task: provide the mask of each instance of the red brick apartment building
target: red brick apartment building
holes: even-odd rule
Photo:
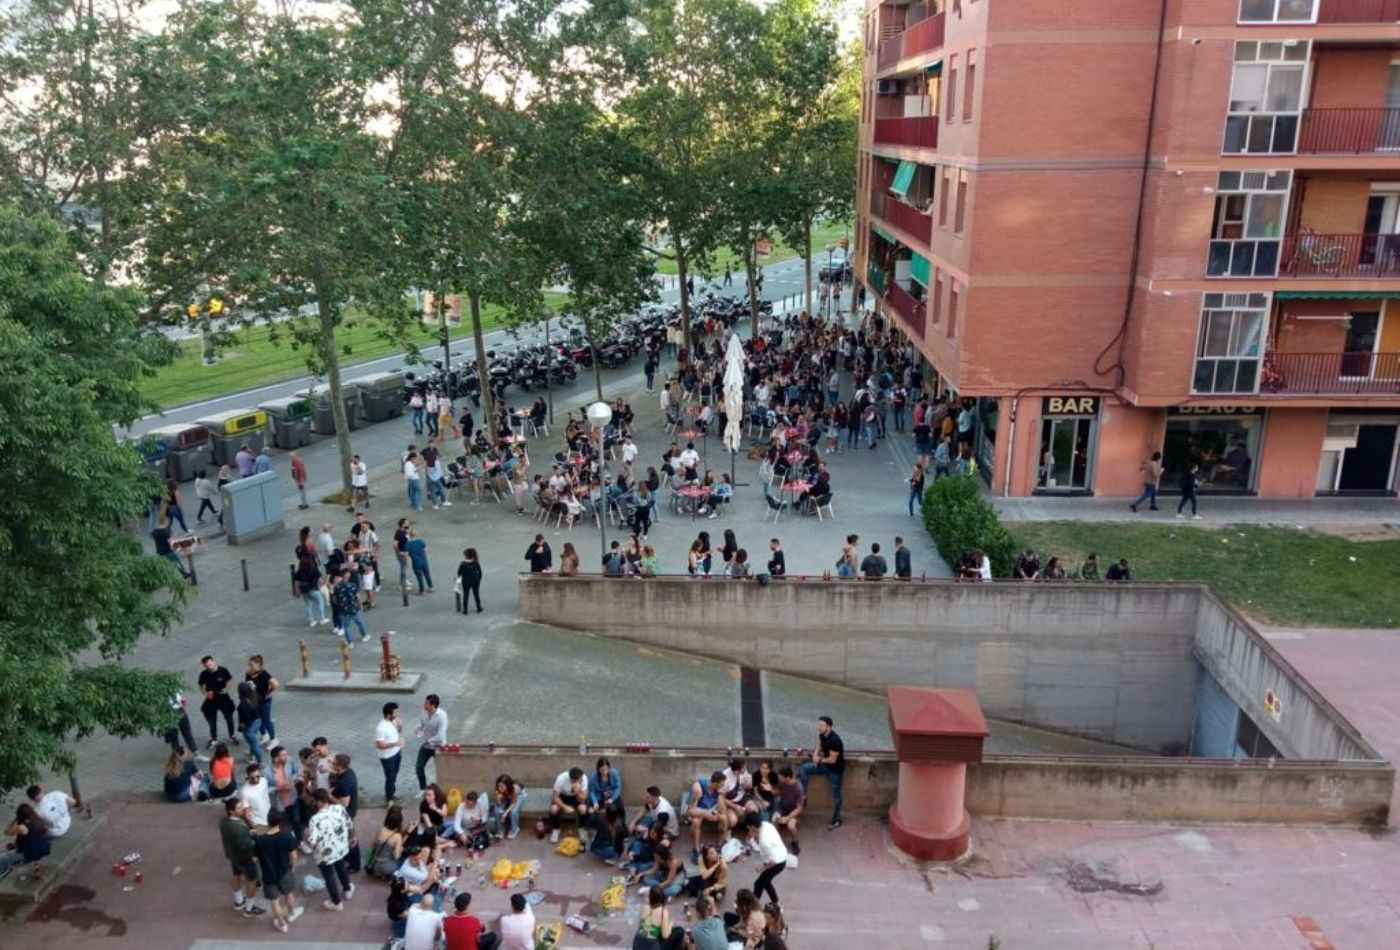
[[[867,3],[858,182],[857,273],[881,307],[915,341],[944,389],[976,402],[975,450],[994,493],[1136,494],[1144,455],[1163,450],[1169,490],[1188,461],[1200,463],[1203,490],[1276,497],[1395,492],[1400,422],[1400,0],[873,0]]]

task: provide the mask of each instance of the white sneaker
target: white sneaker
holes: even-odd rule
[[[453,503],[449,501],[444,501],[442,504],[443,507],[451,507]]]
[[[343,629],[339,627],[335,627],[332,631],[333,635],[339,637],[343,637]]]
[[[287,933],[289,929],[289,926],[286,920],[280,919],[275,919],[273,922],[273,926],[280,932]]]
[[[557,844],[560,839],[560,831],[557,827],[551,832],[550,839],[551,844]]]
[[[353,898],[356,890],[355,886],[352,882],[346,889],[344,895],[345,899],[349,899]]]
[[[508,839],[512,839],[516,838],[519,834],[519,828],[515,826],[505,837]]]
[[[325,909],[336,912],[340,912],[344,910],[343,904],[337,904],[328,899],[322,902],[322,905]]]
[[[308,627],[314,628],[314,627],[318,625],[319,624],[315,621],[312,621],[308,622]]]
[[[308,842],[302,841],[298,847],[301,852],[308,855],[312,854],[313,848]]]
[[[305,906],[300,904],[294,907],[287,918],[288,922],[294,922],[305,912]]]
[[[1192,516],[1192,520],[1202,520],[1202,516],[1199,515],[1199,514],[1195,514]]]
[[[322,625],[329,625],[332,621],[328,618],[323,618],[318,622]]]
[[[1175,518],[1179,520],[1184,519],[1184,515],[1180,512],[1176,513]]]

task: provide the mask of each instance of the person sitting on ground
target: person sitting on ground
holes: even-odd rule
[[[1105,576],[1105,580],[1110,581],[1132,581],[1132,575],[1128,560],[1123,558],[1117,562],[1110,566]]]
[[[658,847],[671,847],[674,840],[673,829],[666,814],[658,814],[654,823],[643,831],[640,837],[636,837],[629,843],[624,864],[638,875],[651,869],[655,864],[655,852]]]
[[[28,802],[18,805],[15,819],[5,830],[5,834],[14,838],[14,842],[8,842],[0,856],[0,881],[8,876],[16,866],[40,861],[51,853],[51,844],[48,826]]]
[[[501,916],[498,925],[500,941],[497,950],[535,950],[536,944],[534,935],[535,923],[533,912],[523,893],[513,893],[510,898],[510,913]]]
[[[692,784],[688,816],[691,820],[692,838],[692,860],[698,860],[700,844],[704,826],[707,822],[714,824],[722,841],[730,836],[730,831],[738,820],[720,801],[725,781],[724,772],[716,771],[707,779],[699,778]]]
[[[186,759],[179,750],[172,750],[164,769],[163,793],[166,800],[173,803],[183,803],[196,800],[203,801],[208,799],[208,779],[200,773],[194,762]]]
[[[683,929],[673,926],[668,910],[665,905],[668,897],[660,887],[652,886],[648,892],[648,906],[638,922],[637,934],[661,950],[680,950],[685,944],[685,933]]]
[[[385,880],[391,879],[403,860],[403,854],[407,838],[403,826],[404,822],[402,808],[397,805],[391,805],[386,812],[381,828],[377,831],[371,843],[371,850],[367,870],[369,876]]]
[[[406,931],[407,915],[410,905],[407,893],[407,886],[403,879],[396,876],[390,880],[390,891],[386,901],[386,913],[391,925],[391,934],[395,940],[403,940]]]
[[[790,837],[789,851],[795,855],[800,854],[800,844],[798,838],[798,822],[805,810],[806,798],[804,789],[790,766],[784,765],[778,771],[779,783],[773,813],[772,822],[781,834],[785,830]]]
[[[445,943],[443,950],[492,950],[496,945],[498,938],[496,934],[483,931],[483,925],[479,918],[469,912],[472,898],[470,893],[462,892],[454,898],[454,913],[446,916],[441,922]]]
[[[404,882],[406,897],[410,904],[420,903],[428,896],[436,897],[438,889],[438,878],[439,870],[431,848],[427,846],[422,846],[409,852],[395,874]]]
[[[763,906],[764,919],[763,940],[761,945],[764,950],[778,950],[780,944],[785,947],[785,939],[788,932],[780,905],[775,902],[771,902]]]
[[[486,799],[476,791],[472,790],[466,793],[456,810],[447,836],[467,847],[477,836],[488,834],[489,809]]]
[[[614,802],[595,814],[595,833],[589,845],[589,853],[605,863],[612,864],[625,852],[627,844],[627,835],[621,804]]]
[[[696,874],[689,877],[685,885],[685,892],[692,897],[704,897],[718,903],[723,901],[727,883],[727,866],[716,846],[708,845],[702,850]]]
[[[425,789],[419,805],[419,815],[418,830],[410,837],[409,846],[411,851],[415,846],[425,843],[436,850],[449,848],[454,845],[450,840],[434,841],[422,841],[418,839],[437,838],[445,839],[450,828],[446,808],[446,798],[441,789],[436,783],[431,783]]]
[[[750,941],[756,938],[761,940],[765,921],[760,903],[752,891],[746,888],[741,888],[735,894],[735,911],[723,914],[728,938],[746,946],[754,946]]]
[[[586,775],[581,768],[573,767],[557,776],[552,788],[552,798],[549,813],[549,822],[552,828],[550,837],[551,843],[558,843],[563,819],[576,818],[581,828],[591,809],[589,803],[589,783]]]
[[[728,950],[729,941],[725,933],[724,919],[718,915],[716,902],[707,896],[701,896],[696,900],[695,907],[696,923],[688,933],[695,950]]]

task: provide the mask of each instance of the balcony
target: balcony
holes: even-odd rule
[[[1400,395],[1400,352],[1380,352],[1284,353],[1270,352],[1265,355],[1258,392],[1262,395],[1302,396],[1321,395]]]
[[[877,61],[877,72],[885,72],[904,60],[937,50],[944,45],[945,29],[945,14],[941,12],[915,23],[900,33],[881,42],[878,48]]]
[[[871,195],[870,208],[872,216],[879,218],[926,245],[931,244],[932,232],[932,218],[919,210],[882,192],[876,192]]]
[[[1287,235],[1282,248],[1278,278],[1309,278],[1400,279],[1400,234],[1323,234],[1301,232]]]
[[[867,285],[878,295],[883,295],[886,281],[885,270],[874,264],[868,266],[867,277]]]
[[[920,341],[924,336],[926,324],[927,304],[926,300],[918,300],[896,282],[891,281],[886,288],[884,295],[886,301],[903,319],[909,329],[909,336]]]
[[[1324,109],[1308,109],[1304,113],[1298,149],[1298,153],[1337,154],[1393,153],[1400,158],[1400,108],[1328,108]]]
[[[1317,22],[1321,24],[1377,23],[1392,23],[1400,21],[1400,0],[1321,0],[1317,14]]]
[[[938,116],[918,116],[916,117],[897,117],[875,119],[874,144],[879,145],[932,149],[937,149],[938,131]]]

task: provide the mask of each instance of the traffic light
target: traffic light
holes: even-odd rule
[[[211,298],[208,304],[208,311],[211,317],[218,317],[223,312],[224,304],[221,298]]]
[[[189,319],[194,320],[199,318],[199,309],[198,305],[194,303],[189,303],[186,308],[186,312]]]

